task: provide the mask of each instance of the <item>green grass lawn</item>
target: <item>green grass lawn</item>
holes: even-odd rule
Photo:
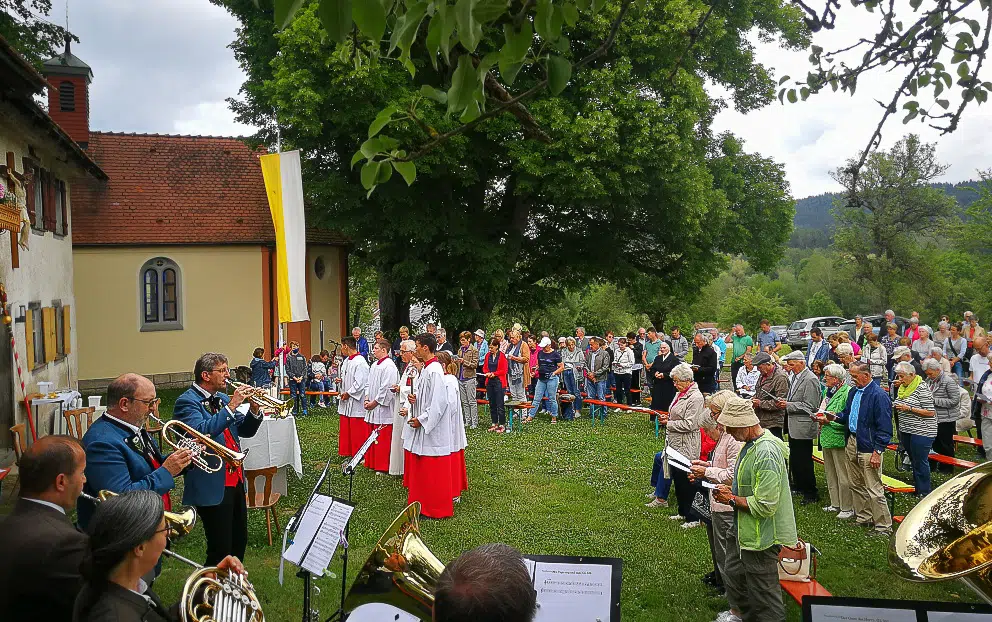
[[[462,551],[487,542],[505,542],[528,554],[614,556],[624,559],[622,613],[624,621],[710,622],[727,604],[699,581],[711,568],[705,529],[685,530],[667,518],[675,510],[644,508],[653,455],[663,447],[646,417],[611,413],[605,427],[592,428],[588,420],[551,425],[546,415],[520,433],[497,435],[469,429],[467,456],[469,487],[451,520],[422,522],[423,540],[442,561],[450,561]],[[974,595],[962,583],[912,584],[899,580],[889,571],[886,559],[887,540],[823,513],[819,506],[796,507],[798,533],[820,550],[819,581],[835,595],[865,597],[976,602]],[[364,562],[377,539],[406,504],[407,495],[398,478],[376,475],[362,468],[355,477],[356,512],[352,516],[350,578]],[[278,585],[279,542],[268,547],[263,513],[251,511],[246,565],[268,620],[275,622],[300,620],[302,585],[288,565],[285,586]],[[347,481],[337,468],[337,418],[332,409],[297,421],[303,451],[304,479],[290,475],[290,495],[279,502],[281,525],[304,501],[329,456],[332,461],[331,479],[334,495],[347,496]],[[189,568],[173,560],[167,560],[155,589],[167,603],[177,599]],[[316,601],[323,620],[337,609],[340,575],[316,581],[321,591]],[[175,550],[199,562],[204,558],[205,544],[201,526],[178,544]],[[168,415],[178,391],[163,392],[163,414]],[[787,606],[790,621],[800,619],[800,609],[790,599]],[[907,512],[913,499],[903,496],[896,507],[898,515]],[[822,468],[818,469],[822,498],[827,498]],[[340,559],[331,570],[341,573]]]

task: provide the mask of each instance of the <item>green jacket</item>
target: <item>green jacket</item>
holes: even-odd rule
[[[842,448],[846,446],[846,430],[844,425],[836,422],[830,422],[823,426],[820,433],[820,445],[822,449],[838,448]],[[833,413],[842,413],[846,405],[848,396],[851,386],[843,383],[830,399],[827,405],[826,410]],[[825,389],[824,390],[824,397],[826,396]]]
[[[736,515],[739,545],[742,550],[763,551],[776,544],[794,546],[798,540],[786,462],[788,455],[788,446],[766,429],[761,436],[744,447],[739,455],[733,486],[733,494],[746,498],[748,510],[738,509]]]

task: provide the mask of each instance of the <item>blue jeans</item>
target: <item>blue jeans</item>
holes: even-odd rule
[[[904,449],[908,452],[912,465],[915,489],[917,495],[924,496],[930,493],[932,489],[929,459],[929,455],[934,439],[910,433],[899,432],[900,441]]]
[[[292,378],[289,378],[290,398],[294,403],[293,412],[298,413],[302,410],[302,414],[306,415],[308,411],[305,393],[306,389],[306,381],[300,381],[298,382]]]
[[[963,368],[960,360],[952,366],[952,372],[958,376],[959,380],[963,379]]]
[[[616,379],[615,374],[609,370],[606,382],[606,390],[612,394],[616,391]],[[604,394],[605,397],[605,391]]]
[[[563,411],[563,417],[567,420],[573,420],[575,412],[581,412],[582,400],[574,370],[565,370],[563,373],[563,378],[567,393],[574,395],[574,403],[565,403]]]
[[[664,452],[659,452],[655,455],[650,485],[655,488],[655,496],[666,501],[672,484],[672,480],[664,477],[663,468],[663,460]]]
[[[555,420],[558,415],[557,391],[560,379],[557,375],[553,375],[547,380],[539,379],[536,385],[534,395],[533,406],[528,417],[534,417],[543,403],[545,408]],[[547,402],[542,402],[542,397],[547,397]]]
[[[587,399],[603,400],[605,395],[607,382],[605,379],[597,382],[586,379],[585,385],[586,389]],[[606,417],[606,407],[599,405],[590,405],[590,414],[594,419],[597,409],[599,409],[604,420]]]

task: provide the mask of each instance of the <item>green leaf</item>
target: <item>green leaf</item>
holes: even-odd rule
[[[593,14],[598,13],[606,4],[608,0],[592,0],[592,10]]]
[[[549,89],[553,95],[557,95],[563,91],[571,77],[572,69],[571,63],[567,60],[558,56],[550,56],[547,61]]]
[[[805,101],[808,99],[810,92],[809,88],[803,86],[800,90],[800,95],[802,100]]]
[[[479,22],[483,24],[487,24],[495,21],[506,13],[508,9],[506,0],[477,0],[473,13],[474,18]]]
[[[478,76],[468,55],[461,55],[458,60],[458,65],[452,77],[452,83],[447,93],[448,103],[448,115],[463,111],[470,103],[475,101],[475,93],[481,86],[478,80]]]
[[[922,3],[922,0],[910,0],[909,4],[910,4],[914,11],[918,10]]]
[[[410,49],[426,14],[427,2],[418,2],[409,7],[408,11],[396,21],[392,33],[389,54],[396,48],[400,48],[402,58],[409,58]],[[408,71],[413,63],[409,64]],[[411,74],[416,73],[411,70]]]
[[[370,159],[381,152],[385,151],[381,138],[377,137],[372,137],[365,141],[360,147],[360,151],[366,158]]]
[[[449,55],[451,43],[451,36],[455,28],[455,23],[452,6],[445,4],[441,4],[436,7],[435,13],[429,24],[426,40],[426,45],[430,54],[433,66],[437,68],[436,59],[439,52],[441,53],[445,63],[449,64]]]
[[[591,0],[576,0],[576,6],[580,12],[587,12],[590,8],[591,4]]]
[[[376,180],[378,179],[380,163],[369,161],[362,167],[360,175],[363,188],[371,190],[376,184]]]
[[[554,8],[552,4],[552,0],[537,0],[537,7],[534,21],[536,33],[546,42],[553,42],[557,37],[553,30],[554,12]]]
[[[936,99],[936,103],[944,109],[948,109],[949,105],[949,100],[943,99]]]
[[[392,117],[394,113],[398,110],[398,106],[389,106],[380,112],[369,127],[368,134],[368,138],[372,138],[378,134],[385,126],[393,120]]]
[[[393,170],[392,166],[386,163],[380,163],[378,169],[378,173],[376,179],[376,184],[382,184],[388,182],[392,175]]]
[[[789,75],[785,75],[779,80],[778,85],[780,86],[789,80],[790,80],[790,76]]]
[[[462,46],[470,52],[474,52],[476,49],[482,36],[482,25],[475,19],[473,12],[478,0],[457,0],[455,7],[455,19],[458,36]]]
[[[447,101],[447,95],[445,92],[428,85],[423,85],[420,90],[421,95],[441,104],[445,104]]]
[[[477,100],[473,99],[466,107],[463,113],[459,119],[462,123],[468,123],[478,118],[481,114],[481,110]]]
[[[353,0],[352,11],[352,17],[360,32],[370,39],[374,42],[380,42],[384,36],[386,24],[386,10],[380,0]]]
[[[500,76],[507,85],[512,85],[521,68],[523,67],[523,63],[519,63],[507,62],[501,57],[498,64]]]
[[[413,184],[416,179],[416,165],[412,162],[398,162],[394,161],[392,164],[396,171],[396,172],[400,174],[409,186]]]
[[[524,21],[519,31],[515,30],[512,25],[508,23],[503,25],[505,43],[500,52],[501,60],[510,63],[520,63],[525,59],[533,40],[533,32],[532,27],[529,21]]]
[[[795,90],[796,89],[790,89],[787,94],[787,97],[790,103],[796,103],[798,100],[797,94]]]
[[[318,15],[329,37],[337,43],[342,43],[348,36],[352,28],[353,21],[352,14],[352,0],[320,0],[318,7]]]
[[[918,116],[919,112],[916,110],[912,110],[905,116],[903,120],[903,124],[907,124],[908,123]]]
[[[416,73],[416,68],[410,57],[404,53],[400,58],[401,64],[406,68],[409,73],[411,77],[415,77]]]
[[[353,169],[355,165],[361,160],[365,159],[365,155],[360,151],[359,151],[354,154],[349,168]]]
[[[578,21],[578,10],[574,4],[570,3],[567,3],[561,6],[561,13],[566,24],[570,27],[574,27]]]
[[[283,29],[290,24],[296,13],[303,4],[303,0],[273,0],[274,22],[279,30]]]
[[[957,73],[959,77],[964,78],[970,76],[970,70],[969,66],[967,62],[963,62],[958,65],[957,69]]]

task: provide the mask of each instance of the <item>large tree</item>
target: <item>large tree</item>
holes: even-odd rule
[[[624,285],[646,273],[676,291],[720,269],[725,253],[774,258],[788,234],[793,208],[781,171],[773,163],[743,152],[731,136],[714,137],[709,130],[712,117],[723,103],[707,97],[706,80],[725,85],[739,111],[766,105],[774,96],[774,84],[755,58],[745,35],[753,26],[791,46],[804,43],[799,14],[773,0],[754,0],[713,8],[700,2],[676,4],[648,1],[616,30],[619,5],[606,7],[594,17],[575,24],[569,50],[575,58],[586,58],[612,35],[614,44],[556,95],[537,99],[519,116],[502,115],[454,136],[417,160],[417,184],[388,181],[389,165],[378,170],[379,187],[369,196],[351,159],[381,109],[417,110],[417,120],[389,124],[389,137],[405,142],[417,139],[422,131],[444,133],[459,125],[440,108],[423,102],[455,77],[443,62],[435,69],[425,48],[414,45],[410,52],[416,79],[396,60],[359,54],[328,39],[314,3],[306,4],[285,29],[277,33],[270,13],[250,0],[213,0],[228,7],[243,23],[232,47],[249,77],[234,107],[240,120],[263,127],[259,140],[271,141],[276,114],[284,143],[303,150],[305,189],[314,215],[348,234],[380,274],[384,324],[388,330],[401,307],[415,300],[433,304],[442,322],[457,326],[480,326],[500,301],[528,295],[534,282],[563,288],[602,279]],[[515,84],[523,90],[546,79],[539,70],[521,72]],[[692,30],[705,14],[709,16],[706,29]],[[780,229],[751,237],[773,224]]]
[[[64,47],[67,35],[74,41],[79,41],[62,27],[45,19],[51,14],[52,0],[0,0],[0,35],[34,65],[40,67],[42,61],[59,53]]]

